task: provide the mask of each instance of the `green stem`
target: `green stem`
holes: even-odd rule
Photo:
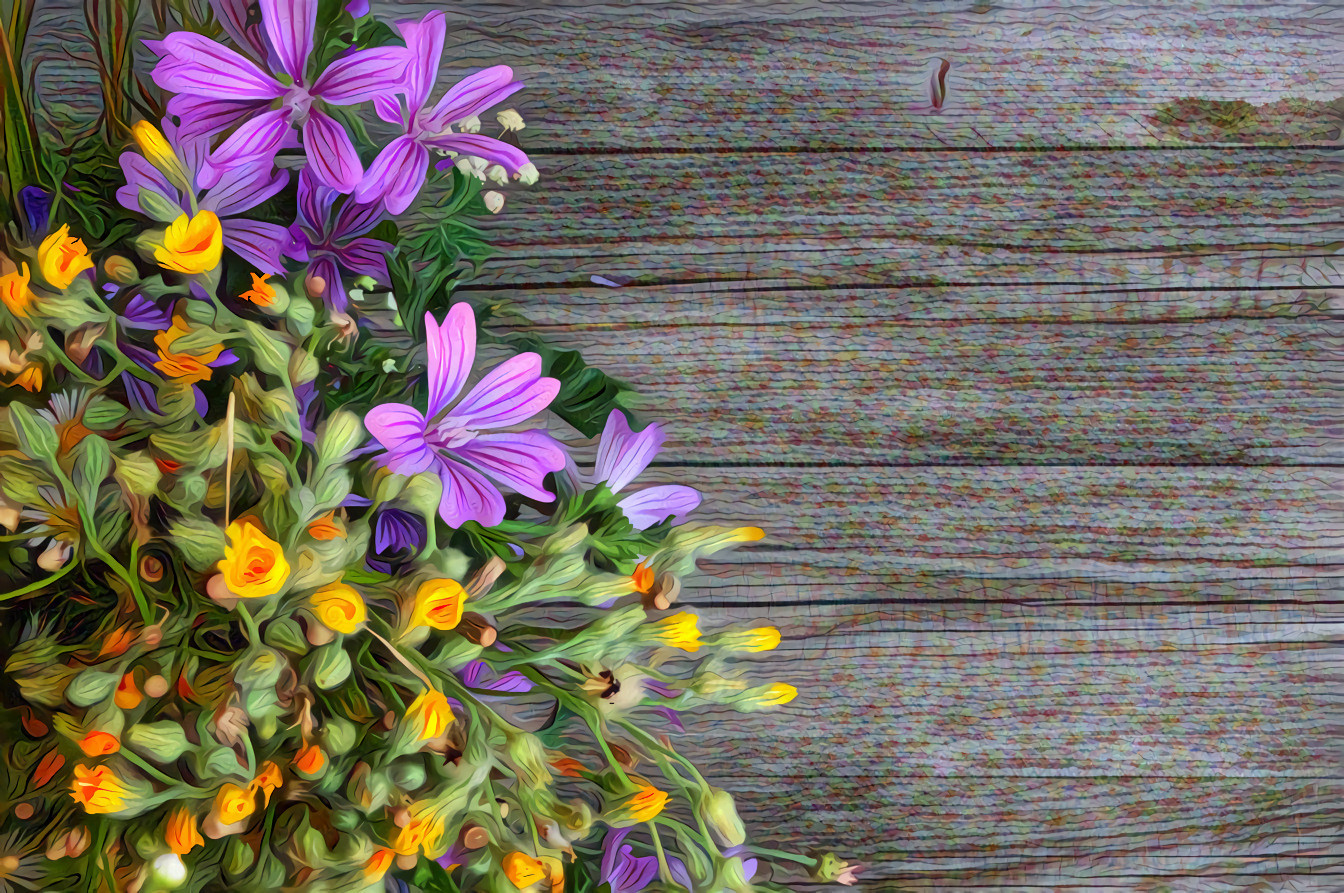
[[[0,601],[6,601],[39,590],[56,581],[79,566],[77,562],[70,561],[62,568],[52,575],[15,590],[8,591],[0,595]]]
[[[262,641],[261,634],[256,621],[252,616],[246,604],[240,601],[236,606],[237,613],[240,615],[248,631],[249,641],[256,645],[260,645]]]

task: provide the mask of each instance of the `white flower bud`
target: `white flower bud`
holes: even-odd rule
[[[187,879],[188,874],[187,869],[180,856],[174,853],[166,853],[155,858],[152,863],[151,868],[155,880],[161,885],[169,889],[175,889],[181,886]]]
[[[484,193],[482,197],[486,207],[491,213],[498,214],[503,207],[505,199],[503,194],[492,190]]]
[[[507,131],[519,131],[525,128],[525,124],[520,114],[515,109],[507,109],[497,114],[497,119],[500,125]]]
[[[501,165],[496,164],[490,167],[487,172],[488,179],[493,182],[500,185],[507,185],[509,179],[507,170]]]
[[[534,164],[530,162],[520,167],[516,175],[520,181],[526,185],[532,185],[539,181],[539,174],[538,170]]]
[[[481,126],[481,119],[474,115],[456,122],[456,125],[462,133],[479,133]]]

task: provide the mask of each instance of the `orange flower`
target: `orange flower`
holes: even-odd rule
[[[42,390],[44,379],[42,367],[36,364],[31,364],[22,370],[17,376],[13,384],[33,393]]]
[[[125,652],[134,641],[135,635],[131,633],[128,626],[123,625],[108,634],[97,656],[118,656]]]
[[[0,276],[0,301],[16,316],[25,317],[36,297],[29,287],[30,277],[29,266],[24,262],[19,270]]]
[[[543,865],[535,858],[521,852],[513,851],[504,857],[501,864],[506,877],[516,887],[521,890],[529,887],[547,877],[548,873]]]
[[[184,213],[168,226],[163,236],[162,245],[155,249],[154,256],[159,265],[168,269],[189,274],[201,274],[214,269],[219,265],[222,254],[222,228],[218,216],[212,211],[202,210],[190,217]]]
[[[255,273],[250,273],[252,281],[252,287],[240,295],[241,299],[246,300],[261,307],[267,307],[273,304],[277,294],[275,288],[266,282],[270,278],[270,274],[259,275]]]
[[[142,702],[143,697],[136,684],[133,672],[124,674],[119,683],[114,694],[114,702],[116,706],[124,710],[130,710],[136,708]]]
[[[583,772],[590,771],[583,764],[575,759],[568,757],[563,757],[551,761],[550,765],[558,771],[561,775],[569,777],[582,778]]]
[[[175,314],[171,327],[156,334],[155,343],[158,347],[159,360],[154,363],[155,368],[162,372],[168,377],[184,381],[190,384],[210,380],[213,370],[209,364],[217,360],[223,350],[222,345],[216,345],[203,353],[191,354],[173,351],[172,345],[180,338],[190,333],[191,329],[183,317]]]
[[[119,740],[113,735],[104,731],[91,731],[78,743],[81,749],[88,757],[96,757],[105,756],[117,752],[120,748]]]
[[[290,569],[280,545],[268,537],[252,520],[240,520],[230,524],[226,532],[229,542],[225,549],[225,558],[218,563],[218,569],[224,576],[226,586],[234,595],[243,598],[253,598],[273,595],[281,589],[288,578]]]
[[[263,804],[268,807],[270,795],[284,784],[278,764],[272,761],[267,761],[261,767],[257,775],[249,785],[249,791],[254,792],[260,791],[263,796]]]
[[[315,744],[307,744],[297,753],[292,765],[300,772],[306,775],[315,775],[326,765],[326,758],[320,747]]]
[[[446,579],[435,579],[424,582],[417,590],[412,607],[410,624],[411,628],[427,626],[440,630],[450,630],[456,627],[461,620],[467,593],[460,583]]]
[[[385,848],[376,851],[365,864],[362,870],[364,877],[370,882],[375,881],[383,877],[390,867],[395,855],[394,850]]]
[[[549,885],[550,893],[561,893],[564,889],[564,867],[560,859],[552,856],[544,856],[539,859],[549,873]]]
[[[432,689],[416,697],[408,709],[406,717],[415,731],[417,740],[424,741],[442,736],[454,719],[454,715],[445,695]]]
[[[70,236],[68,225],[62,225],[59,229],[50,234],[41,244],[38,251],[38,265],[47,283],[60,291],[69,287],[80,273],[94,266],[82,241]]]
[[[197,846],[204,846],[204,841],[199,831],[196,818],[184,807],[178,807],[170,816],[167,822],[165,834],[165,840],[171,851],[180,856],[186,854]]]
[[[100,766],[92,768],[82,765],[77,765],[74,770],[75,777],[72,783],[72,798],[90,814],[113,813],[124,808],[128,792],[126,788],[107,766]]]
[[[647,594],[652,588],[655,581],[655,576],[652,568],[641,562],[636,567],[632,576],[632,582],[636,591]]]
[[[219,790],[215,799],[212,811],[222,825],[231,825],[244,820],[253,814],[256,808],[255,793],[251,788],[245,789],[231,783],[225,783]]]
[[[47,753],[38,764],[33,776],[33,788],[40,788],[46,785],[65,764],[65,757],[54,750]]]
[[[334,511],[327,513],[311,522],[307,529],[310,536],[319,541],[328,541],[338,538],[345,538],[346,533],[343,527],[335,524]]]

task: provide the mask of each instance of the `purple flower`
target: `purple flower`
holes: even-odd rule
[[[53,201],[53,194],[36,186],[25,186],[19,192],[20,203],[30,231],[34,235],[44,235],[47,229],[50,212]]]
[[[454,304],[441,326],[426,313],[429,399],[426,414],[408,405],[393,403],[377,406],[365,417],[365,426],[388,452],[385,463],[393,472],[409,475],[433,469],[444,485],[438,514],[454,529],[472,519],[489,528],[503,521],[505,507],[501,484],[530,498],[548,500],[555,496],[542,486],[546,474],[565,467],[565,452],[545,430],[482,433],[526,422],[551,403],[561,386],[558,380],[540,375],[541,359],[535,352],[516,355],[497,366],[453,406],[469,375],[475,357],[476,331],[473,311],[467,303]]]
[[[650,463],[660,450],[665,438],[662,428],[654,422],[638,433],[632,432],[625,416],[620,410],[611,410],[600,440],[591,484],[605,483],[613,495],[628,486]],[[694,488],[681,485],[656,485],[637,490],[618,502],[618,506],[635,528],[643,530],[671,517],[674,523],[680,523],[701,503],[701,496]],[[584,485],[583,477],[571,461],[567,465],[565,475],[571,486],[580,490]]]
[[[625,828],[618,830],[610,830],[602,841],[603,857],[600,868],[600,880],[610,886],[610,893],[640,893],[648,888],[658,876],[659,864],[657,856],[633,856],[633,846],[622,843],[632,829]],[[675,857],[668,856],[667,861],[671,875],[676,882],[687,889],[695,889],[683,863]]]
[[[510,670],[498,675],[485,661],[473,660],[457,671],[457,675],[468,688],[492,692],[515,693],[524,693],[532,690],[533,684],[517,670]]]
[[[323,184],[344,193],[353,189],[362,177],[362,165],[346,129],[323,110],[323,104],[346,106],[402,91],[408,57],[403,47],[347,51],[318,76],[310,77],[307,70],[313,46],[319,0],[259,0],[269,71],[249,58],[202,35],[186,31],[172,32],[161,41],[147,42],[161,57],[151,74],[160,87],[177,95],[167,103],[169,116],[181,116],[183,129],[193,136],[211,135],[237,123],[238,127],[212,152],[203,184],[209,186],[228,169],[241,166],[269,168],[296,128],[300,129],[309,167]],[[230,31],[247,41],[246,25],[225,16]]]
[[[425,107],[437,78],[446,29],[444,13],[434,11],[418,22],[398,22],[410,59],[406,75],[405,105],[386,95],[374,98],[375,109],[382,119],[403,126],[405,132],[382,149],[354,193],[360,201],[384,201],[390,214],[400,214],[410,205],[425,182],[430,150],[451,151],[481,158],[502,166],[506,172],[533,180],[535,169],[521,150],[500,140],[478,134],[452,131],[452,124],[474,117],[521,89],[524,84],[512,80],[512,69],[502,64],[476,73],[455,84],[432,108]]]
[[[393,508],[379,510],[373,521],[373,548],[366,558],[366,564],[372,569],[383,573],[394,574],[418,555],[424,547],[428,530],[423,519],[413,513]]]
[[[248,219],[238,216],[277,195],[288,184],[289,174],[266,167],[243,166],[223,172],[210,188],[203,192],[202,174],[209,146],[204,138],[182,139],[176,127],[165,121],[163,131],[176,156],[182,163],[195,195],[187,194],[140,154],[133,152],[123,153],[119,159],[127,184],[116,191],[116,198],[122,206],[150,217],[155,216],[141,204],[141,192],[153,193],[190,216],[198,209],[211,211],[220,218],[224,245],[260,272],[270,274],[283,272],[282,254],[291,246],[292,238],[287,228],[276,224]]]
[[[381,208],[375,204],[362,204],[346,198],[338,209],[334,206],[340,193],[313,181],[306,169],[298,177],[298,220],[290,230],[292,241],[290,256],[298,260],[309,261],[308,277],[322,279],[322,297],[335,310],[344,311],[349,300],[341,276],[342,269],[386,283],[389,277],[385,257],[393,248],[388,243],[363,236],[383,218]]]

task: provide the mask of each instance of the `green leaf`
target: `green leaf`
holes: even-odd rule
[[[543,361],[543,374],[556,378],[561,382],[561,389],[549,408],[584,435],[590,437],[600,434],[611,411],[620,407],[620,397],[631,389],[595,367],[588,366],[579,353],[573,350],[558,350],[531,336],[515,336],[504,339],[507,343],[539,353]]]
[[[138,190],[137,198],[141,208],[148,217],[162,223],[171,223],[184,214],[182,208],[158,193],[143,187]]]
[[[244,321],[244,334],[251,349],[252,355],[260,370],[283,379],[287,377],[290,352],[287,346],[266,329],[253,321]]]
[[[44,417],[38,415],[23,404],[14,403],[9,406],[9,418],[22,449],[31,457],[45,460],[50,464],[54,464],[59,441],[53,425]]]
[[[125,406],[105,397],[100,395],[93,398],[85,412],[83,418],[84,425],[93,431],[104,431],[112,429],[128,414]]]
[[[99,487],[107,478],[111,470],[112,462],[110,447],[107,441],[96,435],[89,435],[80,442],[81,456],[75,467],[75,482],[80,498],[91,513],[96,505]]]
[[[448,872],[435,861],[427,858],[422,858],[416,866],[411,876],[411,881],[425,893],[460,893],[459,889]]]
[[[223,531],[216,525],[204,518],[187,517],[169,523],[169,533],[173,544],[192,568],[198,571],[204,571],[223,558],[226,539]]]

